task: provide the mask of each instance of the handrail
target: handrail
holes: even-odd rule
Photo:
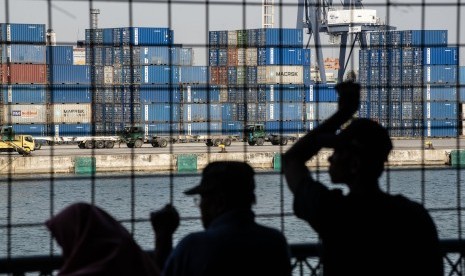
[[[61,256],[52,255],[54,256],[34,256],[22,257],[4,258],[0,259],[0,274],[21,275],[32,272],[38,272],[38,275],[52,275],[53,272],[58,270],[62,264],[63,260]],[[310,270],[312,275],[316,275],[321,268],[319,260],[321,249],[320,243],[307,243],[303,244],[290,244],[293,269],[302,271],[305,268]],[[465,240],[448,239],[446,240],[441,240],[441,245],[446,266],[450,266],[448,275],[465,275]],[[316,259],[318,262],[313,267],[308,261],[308,259]],[[450,254],[460,255],[455,257],[447,256]],[[149,250],[147,254],[153,254],[153,251]]]

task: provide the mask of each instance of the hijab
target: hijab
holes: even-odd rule
[[[122,225],[106,212],[98,207],[85,203],[74,203],[63,210],[45,223],[50,232],[62,249],[62,252],[64,261],[58,275],[142,275],[161,275],[154,262],[150,258],[148,254],[142,250],[129,233]]]

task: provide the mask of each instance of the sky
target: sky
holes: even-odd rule
[[[219,30],[233,30],[255,28],[261,28],[261,0],[244,1],[234,0],[214,0],[209,2],[193,0],[172,1],[136,0],[131,1],[119,0],[112,1],[32,0],[0,0],[0,22],[44,24],[55,31],[57,38],[57,44],[73,44],[78,40],[83,40],[85,31],[90,27],[90,20],[89,9],[94,8],[100,9],[98,26],[102,28],[125,27],[129,26],[142,27],[168,27],[174,30],[174,42],[189,47],[193,47],[195,56],[194,65],[208,65],[206,44],[208,40],[208,31]],[[450,46],[455,45],[460,47],[460,65],[465,66],[465,0],[365,0],[361,2],[366,9],[375,9],[379,18],[388,24],[394,26],[399,30],[424,29],[448,30],[448,38]],[[297,20],[297,8],[298,0],[275,0],[275,27],[295,28]],[[326,34],[321,34],[324,50],[323,57],[339,57],[339,45],[329,45]],[[356,50],[350,63],[352,67],[357,67],[358,52]],[[313,49],[313,40],[310,40],[310,49]],[[312,63],[315,58],[312,53]],[[335,5],[341,2],[336,0]]]

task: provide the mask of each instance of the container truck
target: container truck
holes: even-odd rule
[[[45,142],[50,145],[59,144],[77,144],[80,149],[94,149],[113,148],[117,143],[119,147],[124,143],[129,148],[140,148],[145,143],[149,143],[154,147],[166,147],[171,139],[167,137],[163,137],[149,136],[144,134],[144,129],[139,126],[126,126],[118,135],[110,136],[60,136],[38,137],[33,137],[37,141]]]
[[[35,147],[34,138],[30,135],[15,135],[13,130],[11,126],[2,126],[0,132],[0,152],[17,152],[22,155],[26,156],[30,155],[32,151],[34,151]]]
[[[274,133],[268,133],[265,128],[264,124],[255,123],[257,124],[249,124],[245,126],[244,132],[245,134],[244,139],[249,145],[253,146],[255,145],[260,146],[264,145],[265,142],[269,142],[273,145],[283,145],[281,146],[287,145],[288,142],[291,141],[293,142],[300,137],[297,135],[285,135]]]

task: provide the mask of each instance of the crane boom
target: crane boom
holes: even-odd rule
[[[340,36],[339,57],[339,62],[342,66],[338,69],[338,82],[342,81],[346,69],[357,40],[362,48],[367,48],[366,31],[394,30],[396,28],[381,23],[374,10],[364,10],[361,0],[343,0],[342,5],[342,9],[336,10],[333,6],[333,0],[299,0],[296,28],[302,28],[306,29],[309,36],[309,41],[313,37],[316,55],[316,61],[320,75],[321,82],[326,84],[326,77],[320,33],[325,33],[333,37]],[[346,56],[349,34],[354,34],[353,42],[350,46],[350,51],[348,56]]]

